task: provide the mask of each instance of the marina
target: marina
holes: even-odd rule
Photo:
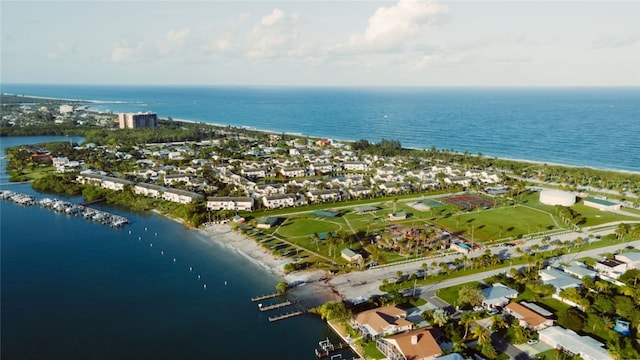
[[[329,339],[325,339],[318,343],[319,347],[315,349],[315,353],[317,358],[323,358],[328,357],[333,353],[347,347],[347,345],[343,343],[339,343],[336,345],[332,343]],[[335,358],[332,355],[330,359],[340,359],[343,357],[339,354]]]
[[[77,204],[54,198],[45,198],[38,200],[33,195],[24,194],[7,190],[0,190],[0,199],[12,202],[19,205],[30,206],[37,204],[44,208],[50,209],[56,212],[70,215],[83,217],[84,219],[93,221],[104,225],[108,225],[115,228],[121,227],[131,222],[125,217],[88,207],[83,205]]]

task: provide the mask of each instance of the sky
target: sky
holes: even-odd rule
[[[640,86],[640,1],[482,1],[478,0],[458,1],[443,0],[349,1],[324,0],[270,1],[10,1],[0,0],[0,82],[5,83],[151,85],[330,86]]]

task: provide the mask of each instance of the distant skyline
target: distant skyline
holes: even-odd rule
[[[2,83],[165,85],[332,86],[640,86],[640,1],[619,2],[611,1],[407,1],[186,1],[4,1],[0,2],[1,24],[0,66]]]

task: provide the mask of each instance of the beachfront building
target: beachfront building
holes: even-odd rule
[[[134,186],[133,190],[134,194],[136,194],[154,198],[161,198],[163,192],[167,189],[159,185],[144,183],[139,183]]]
[[[157,127],[157,117],[156,113],[150,112],[144,113],[122,113],[118,114],[118,120],[120,129],[130,128],[134,128]]]
[[[573,331],[559,326],[553,326],[539,331],[539,340],[556,349],[563,351],[571,356],[578,355],[585,360],[611,360],[613,359],[604,347],[604,344],[588,336],[580,336]]]
[[[86,173],[80,173],[76,178],[76,182],[83,184],[87,184],[100,187],[107,189],[116,191],[120,191],[124,190],[124,187],[133,184],[132,182],[127,180],[101,175]]]
[[[534,331],[538,331],[554,325],[554,320],[547,317],[553,315],[537,305],[524,302],[520,303],[512,302],[505,306],[506,312],[518,319],[519,325]]]
[[[169,201],[178,203],[183,204],[187,204],[195,201],[199,199],[203,198],[203,195],[197,193],[181,190],[179,189],[165,188],[165,190],[162,194],[162,199]]]
[[[443,353],[433,334],[433,329],[429,328],[423,328],[379,339],[376,342],[376,347],[390,360],[430,360],[438,357]]]
[[[592,207],[598,209],[602,211],[619,211],[621,208],[621,204],[602,199],[595,198],[589,197],[585,199],[584,198],[583,202],[585,206]]]
[[[244,211],[251,211],[253,206],[253,199],[250,197],[207,197],[207,209],[212,210],[221,210]]]
[[[366,339],[377,339],[389,335],[395,334],[413,329],[413,322],[406,320],[407,312],[399,307],[393,305],[378,308],[358,313],[353,317],[351,322],[353,327],[359,331]]]

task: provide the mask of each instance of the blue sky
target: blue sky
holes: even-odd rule
[[[640,86],[640,1],[621,2],[609,1],[399,1],[113,1],[4,1],[0,2],[1,18],[1,78],[3,83],[140,84],[359,86]]]

